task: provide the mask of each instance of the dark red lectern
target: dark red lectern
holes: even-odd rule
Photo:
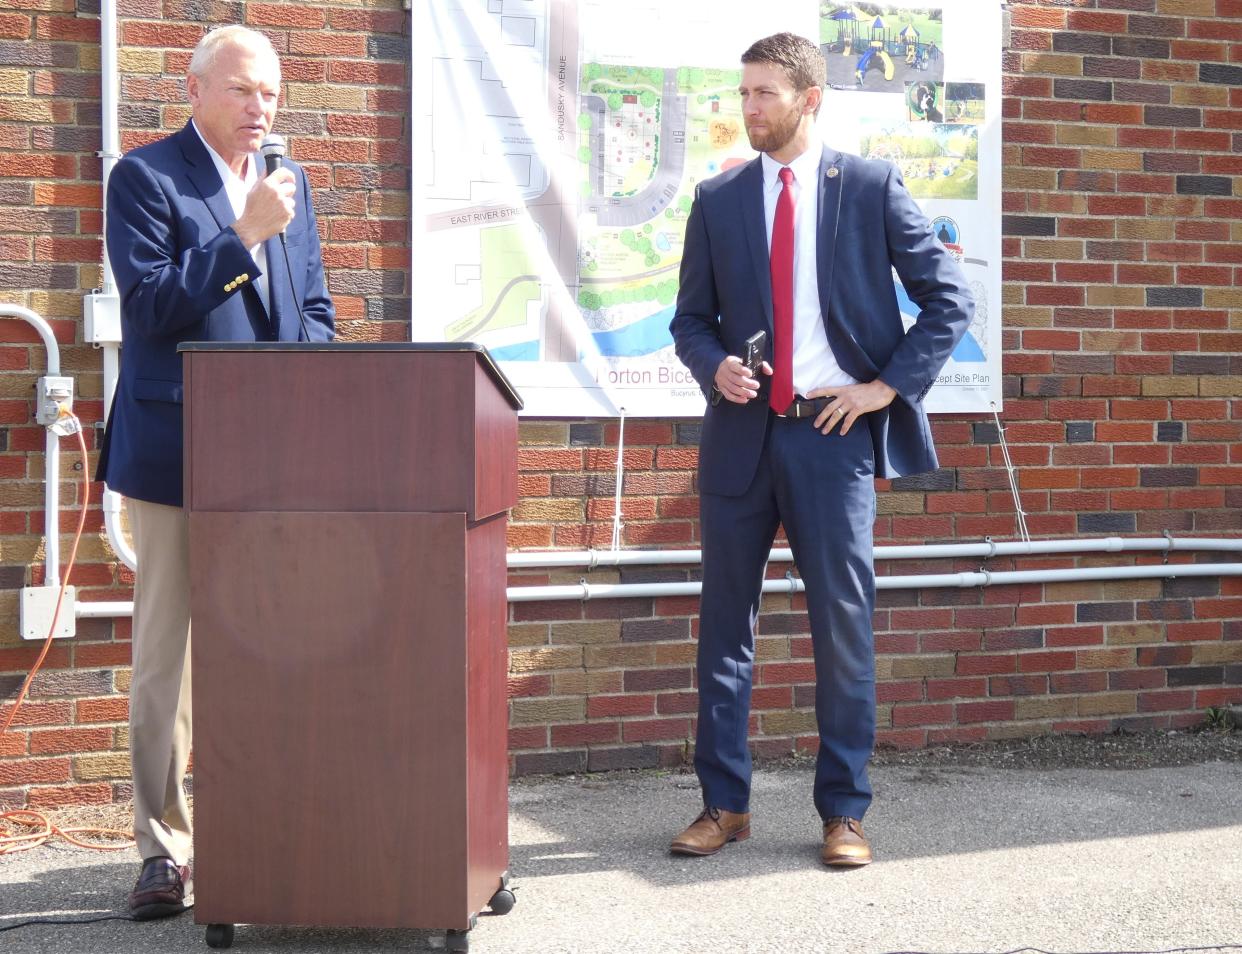
[[[485,907],[507,912],[514,898],[507,888],[506,511],[516,500],[517,395],[481,348],[471,345],[367,344],[193,344],[185,346],[185,500],[189,518],[192,580],[196,922],[208,924],[208,945],[229,947],[235,923],[445,929],[451,949],[464,950],[475,916]]]

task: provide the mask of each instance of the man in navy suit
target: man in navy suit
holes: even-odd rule
[[[144,861],[129,903],[135,919],[173,915],[192,903],[190,818],[182,786],[191,742],[189,585],[187,523],[182,507],[182,359],[176,347],[186,341],[328,341],[334,334],[334,310],[328,294],[309,188],[303,171],[289,162],[267,176],[257,150],[275,120],[281,80],[279,60],[266,36],[237,25],[207,33],[193,52],[186,84],[193,117],[182,131],[128,153],[114,168],[108,183],[106,239],[121,296],[123,346],[120,377],[99,460],[99,478],[124,497],[139,564],[134,592],[133,669],[130,696],[130,732],[136,843]]]
[[[700,184],[687,224],[673,334],[677,354],[710,398],[701,429],[699,478],[703,571],[697,672],[699,697],[695,761],[705,809],[670,845],[675,854],[708,855],[749,836],[751,760],[747,743],[755,632],[766,562],[778,525],[783,525],[805,586],[816,668],[816,713],[819,741],[813,801],[823,823],[822,862],[835,866],[865,865],[873,857],[860,823],[872,797],[866,769],[875,740],[873,523],[875,518],[874,479],[935,469],[937,461],[922,401],[972,319],[973,300],[958,266],[934,236],[893,165],[825,149],[814,132],[825,81],[825,62],[816,44],[786,32],[758,41],[742,56],[741,98],[748,137],[761,157]],[[747,339],[763,330],[771,342],[757,377],[740,358]],[[908,331],[903,328],[892,272],[921,311]]]

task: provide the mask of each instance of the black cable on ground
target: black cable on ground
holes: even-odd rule
[[[138,921],[132,915],[114,915],[80,919],[66,919],[38,918],[7,925],[0,925],[0,932],[4,932],[37,925],[62,925],[93,924],[116,920],[121,921]]]

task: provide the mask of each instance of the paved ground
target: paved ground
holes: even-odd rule
[[[871,867],[847,872],[828,871],[817,861],[818,831],[810,806],[811,770],[797,766],[764,769],[755,776],[753,838],[708,859],[672,858],[665,852],[668,839],[698,808],[693,778],[677,774],[613,775],[515,783],[511,795],[511,855],[518,905],[507,917],[482,917],[470,937],[476,954],[540,952],[703,952],[999,952],[1030,948],[1061,952],[1141,952],[1197,948],[1242,951],[1242,762],[1211,763],[1136,770],[1014,770],[972,766],[880,766],[873,773],[878,798],[866,822],[878,856]],[[47,846],[0,860],[0,929],[31,917],[79,917],[119,912],[137,867],[133,858]],[[188,915],[164,922],[25,927],[0,934],[0,952],[206,952],[202,930]],[[427,932],[238,927],[233,950],[248,952],[378,952],[428,950],[440,938]]]

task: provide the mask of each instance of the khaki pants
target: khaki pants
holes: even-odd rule
[[[133,640],[133,668],[129,702],[130,744],[134,798],[134,830],[138,849],[143,859],[161,855],[170,857],[178,865],[187,864],[191,849],[191,820],[183,786],[191,743],[190,645],[188,523],[182,508],[129,499],[125,500],[139,566],[134,591]]]

